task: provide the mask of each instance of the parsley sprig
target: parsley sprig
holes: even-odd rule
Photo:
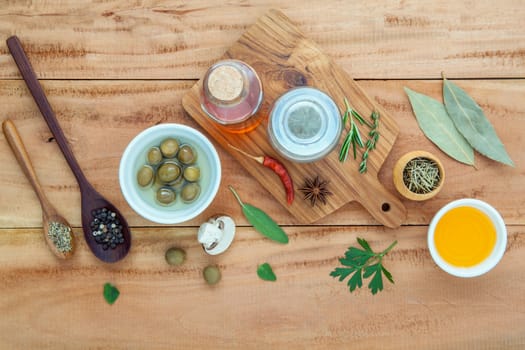
[[[361,288],[363,284],[363,278],[367,278],[371,277],[368,287],[374,295],[379,291],[383,291],[383,281],[382,274],[392,283],[394,283],[392,275],[382,264],[382,258],[398,243],[395,240],[390,246],[380,253],[374,253],[366,240],[358,237],[357,241],[363,249],[353,247],[349,247],[345,254],[344,258],[338,259],[345,268],[339,267],[335,268],[329,275],[333,277],[339,277],[339,282],[352,275],[347,283],[351,293],[358,287]]]

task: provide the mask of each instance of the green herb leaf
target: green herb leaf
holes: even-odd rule
[[[270,239],[284,244],[288,243],[289,240],[286,234],[279,225],[262,210],[250,204],[242,202],[240,198],[232,186],[228,186],[241,206],[244,215],[249,222],[253,225],[254,229]]]
[[[355,268],[335,268],[330,274],[330,276],[335,277],[339,277],[339,281],[342,281],[347,277],[353,272],[355,271]]]
[[[474,153],[472,147],[456,128],[452,120],[447,113],[447,111],[442,103],[432,98],[414,91],[405,87],[404,89],[409,98],[413,110],[420,128],[427,137],[446,154],[458,161],[470,165],[474,165]]]
[[[268,263],[264,263],[264,264],[258,266],[257,270],[257,274],[262,280],[271,281],[276,281],[276,276],[273,271],[271,267]]]
[[[362,279],[361,275],[362,269],[358,269],[350,279],[349,279],[347,284],[349,287],[350,292],[353,292],[356,288],[357,287],[361,288],[362,286]]]
[[[116,301],[120,294],[119,290],[116,287],[109,283],[105,283],[103,293],[105,299],[107,303],[111,305]]]
[[[393,284],[394,284],[394,282],[393,278],[391,274],[383,265],[382,268],[383,273],[388,280]]]
[[[361,238],[357,238],[358,243],[364,250],[350,246],[345,253],[345,258],[340,259],[341,264],[348,267],[336,267],[329,275],[342,281],[350,275],[347,284],[351,293],[357,288],[361,288],[363,283],[363,279],[372,277],[368,286],[372,294],[376,293],[383,290],[383,285],[382,274],[392,283],[394,283],[391,273],[383,267],[382,262],[383,257],[398,243],[395,241],[386,249],[379,253],[374,253],[367,241]]]
[[[514,164],[497,135],[492,125],[485,115],[480,107],[465,91],[455,84],[443,77],[443,94],[446,110],[457,128],[470,144],[476,150],[487,157],[507,165],[514,166]]]
[[[361,238],[357,238],[357,240],[358,244],[362,246],[366,251],[372,254],[373,254],[373,252],[367,241]]]
[[[362,160],[359,167],[359,173],[367,173],[368,156],[370,151],[376,148],[377,141],[379,140],[379,134],[378,130],[379,124],[379,114],[377,111],[373,111],[371,115],[371,119],[373,120],[373,125],[368,124],[371,128],[369,134],[369,138],[366,143],[366,149],[362,156]]]
[[[383,289],[383,282],[382,278],[381,269],[376,269],[373,277],[368,286],[373,294],[375,295],[378,291],[382,291]]]

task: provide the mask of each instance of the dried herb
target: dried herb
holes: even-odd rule
[[[239,203],[246,218],[253,226],[255,230],[259,232],[270,239],[285,244],[289,241],[288,237],[281,227],[262,210],[247,203],[243,203],[233,187],[229,185],[229,188]]]
[[[438,166],[435,161],[423,157],[419,157],[411,160],[407,163],[403,171],[403,181],[405,185],[412,193],[423,194],[429,193],[439,186],[441,175]]]
[[[463,135],[473,148],[489,158],[507,165],[514,166],[513,162],[506,151],[504,146],[498,137],[493,127],[488,119],[487,119],[479,105],[461,88],[448,80],[443,75],[443,96],[446,109],[459,132]]]
[[[262,279],[268,281],[276,281],[276,276],[273,271],[271,267],[268,263],[264,263],[264,264],[259,265],[257,269],[257,275]]]
[[[119,290],[116,287],[109,283],[105,283],[103,293],[105,299],[107,303],[111,305],[116,301],[120,294]]]
[[[380,118],[379,112],[373,111],[371,115],[371,119],[373,120],[373,126],[369,133],[369,138],[366,143],[366,149],[362,156],[362,162],[360,163],[359,172],[364,174],[367,170],[368,155],[370,151],[376,148],[376,145],[380,135],[378,131],[379,123],[379,116]]]
[[[317,175],[314,179],[305,179],[305,182],[302,188],[298,189],[303,193],[305,201],[309,199],[313,208],[318,201],[326,205],[327,201],[327,197],[333,193],[327,189],[328,181],[320,179]]]
[[[64,253],[70,252],[73,248],[72,243],[71,229],[70,227],[59,222],[51,221],[48,226],[48,235],[51,240],[59,252]]]
[[[457,129],[449,116],[445,107],[442,103],[432,98],[414,91],[405,87],[404,89],[408,97],[420,128],[427,137],[446,154],[458,161],[470,165],[474,165],[474,154],[473,149],[470,145]]]
[[[374,253],[365,239],[357,238],[357,241],[362,248],[350,247],[346,252],[344,258],[339,259],[344,268],[336,267],[329,275],[333,277],[339,277],[339,282],[352,275],[347,283],[351,293],[358,287],[361,288],[363,283],[363,278],[367,278],[372,277],[368,286],[372,294],[376,293],[383,290],[383,283],[382,274],[392,283],[394,283],[391,273],[382,265],[382,258],[398,243],[395,241],[386,249],[380,253]]]

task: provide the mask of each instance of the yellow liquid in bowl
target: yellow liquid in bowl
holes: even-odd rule
[[[496,230],[494,225],[488,216],[478,209],[470,207],[464,206],[452,209],[442,216],[435,228],[434,239],[436,249],[440,256],[449,264],[459,267],[472,267],[484,261],[492,252],[496,242]]]

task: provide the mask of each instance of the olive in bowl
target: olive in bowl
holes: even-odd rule
[[[202,213],[212,202],[218,190],[221,178],[221,166],[219,157],[213,145],[202,133],[188,126],[170,123],[157,125],[142,131],[129,143],[122,156],[119,169],[119,180],[122,193],[127,202],[133,210],[143,217],[153,222],[165,224],[176,224],[190,220]]]

